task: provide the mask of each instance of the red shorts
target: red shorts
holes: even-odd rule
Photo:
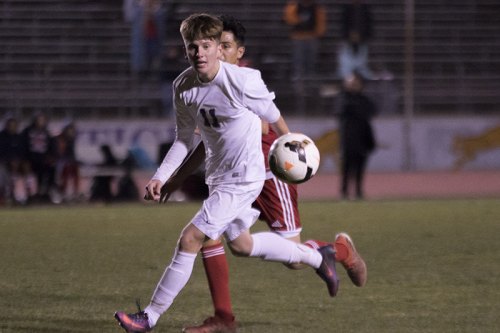
[[[267,223],[271,230],[278,233],[287,238],[298,235],[302,230],[298,208],[298,194],[296,185],[284,183],[273,176],[272,178],[266,180],[262,191],[254,203],[253,206],[261,212],[259,218]]]

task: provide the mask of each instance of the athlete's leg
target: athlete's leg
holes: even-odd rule
[[[321,248],[317,251],[310,248],[302,244],[295,243],[284,238],[272,232],[264,232],[250,235],[248,231],[240,233],[238,237],[227,243],[235,254],[243,256],[259,257],[264,260],[281,262],[286,264],[299,263],[305,264],[316,269],[316,273],[326,282],[329,294],[333,297],[336,296],[339,284],[335,268],[335,254],[333,248],[329,246]]]
[[[254,205],[261,213],[260,218],[264,220],[268,225],[269,229],[274,232],[287,239],[296,243],[301,243],[301,238],[300,234],[302,229],[301,221],[298,206],[298,195],[297,186],[283,182],[275,177],[267,179],[262,190]],[[317,240],[309,240],[303,244],[316,250],[321,247],[331,245],[333,243]],[[293,263],[291,264],[285,264],[288,268],[296,270],[308,267],[300,263]]]
[[[236,332],[237,326],[232,309],[229,285],[229,271],[227,259],[223,244],[220,240],[214,240],[208,239],[203,245],[201,252],[204,266],[208,282],[214,309],[214,315],[204,320],[201,324],[193,326],[188,326],[183,328],[183,333],[193,333],[222,332],[229,333]]]
[[[229,269],[223,243],[219,240],[209,240],[205,242],[201,251],[202,258],[208,282],[216,317],[229,321],[233,321],[234,317],[231,304],[229,285]]]
[[[197,227],[190,223],[183,230],[178,243],[178,247],[175,252],[170,265],[166,269],[153,294],[150,304],[146,307],[145,311],[148,315],[151,327],[153,327],[158,319],[170,306],[175,298],[189,280],[192,272],[196,256],[202,246],[205,236]]]
[[[123,328],[128,331],[139,332],[149,332],[155,325],[159,318],[170,306],[175,298],[186,284],[190,277],[192,272],[197,252],[201,249],[205,235],[196,227],[191,223],[186,226],[182,232],[176,249],[170,265],[167,267],[154,292],[150,303],[145,310],[134,314],[129,314],[120,311],[115,313],[115,317]]]
[[[199,226],[206,231],[204,232],[217,240],[206,240],[202,249],[202,258],[205,268],[215,311],[214,316],[206,319],[201,325],[185,327],[182,331],[187,333],[226,332],[232,332],[236,331],[236,324],[232,310],[229,287],[229,272],[226,255],[222,244],[219,239],[220,235],[212,232],[210,225],[218,223],[213,221],[230,220],[236,219],[240,224],[230,229],[229,234],[239,234],[241,229],[248,229],[256,220],[259,213],[249,207],[262,187],[262,183],[255,185],[249,185],[248,190],[244,189],[242,190],[237,187],[231,186],[227,187],[221,186],[215,191],[216,195],[209,201],[213,203],[212,211],[204,216],[203,218],[212,222],[207,226]],[[244,213],[238,213],[245,206]],[[245,216],[245,219],[240,218],[241,214]],[[221,201],[221,205],[216,204]],[[236,212],[231,215],[231,211]]]
[[[259,257],[267,261],[275,261],[289,264],[294,263],[302,263],[317,269],[321,264],[322,258],[319,252],[301,244],[295,243],[284,238],[272,232],[262,232],[251,235],[248,230],[243,232],[235,239],[230,241],[228,244],[235,255],[242,256]]]

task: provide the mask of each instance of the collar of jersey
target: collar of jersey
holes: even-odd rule
[[[209,85],[215,82],[219,76],[221,72],[222,65],[222,61],[219,60],[219,69],[218,71],[212,80],[208,82],[204,82],[200,80],[199,76],[197,74],[196,77],[197,81],[202,85]]]

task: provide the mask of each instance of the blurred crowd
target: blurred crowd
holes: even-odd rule
[[[54,126],[49,127],[49,119],[45,113],[36,113],[28,124],[22,127],[22,122],[14,116],[5,116],[3,127],[0,132],[0,205],[54,204],[88,202],[99,202],[106,203],[120,201],[138,201],[140,197],[139,190],[132,175],[133,169],[152,168],[152,163],[140,147],[132,147],[128,150],[128,154],[122,159],[117,158],[114,154],[111,146],[104,144],[99,147],[103,162],[89,165],[77,160],[75,148],[78,132],[76,124],[73,120],[64,121],[58,130],[53,132]],[[83,167],[89,168],[93,171],[87,173],[89,177],[89,186],[82,187],[82,180],[81,171]]]
[[[48,128],[48,117],[42,113],[37,113],[28,125],[21,129],[19,119],[12,116],[6,117],[3,128],[0,133],[0,199],[3,203],[26,204],[30,202],[50,202],[59,203],[65,200],[76,200],[80,193],[80,179],[78,162],[75,157],[75,148],[76,128],[73,121],[66,121],[58,134],[52,135]]]
[[[76,124],[72,121],[66,121],[55,135],[48,130],[48,117],[42,113],[36,113],[28,124],[21,128],[21,122],[14,117],[6,117],[0,135],[0,203],[26,204],[33,202],[50,202],[55,203],[79,201],[83,199],[80,176],[80,165],[75,156]],[[372,118],[374,113],[371,107],[364,107],[373,104],[363,93],[363,84],[356,95],[346,88],[353,79],[372,80],[378,77],[368,66],[369,41],[373,36],[373,21],[370,6],[361,0],[353,0],[340,5],[341,21],[336,75],[333,79],[338,79],[342,82],[339,95],[342,106],[338,114],[341,130],[344,156],[342,195],[347,196],[347,188],[351,173],[355,174],[357,196],[362,197],[361,183],[368,153],[363,152],[361,162],[349,163],[353,144],[348,144],[347,137],[357,137],[362,134],[349,132],[357,126],[345,124],[358,122],[363,123]],[[155,73],[160,75],[164,100],[164,115],[172,115],[171,84],[181,66],[183,52],[173,47],[164,48],[168,22],[175,8],[172,3],[155,0],[123,0],[123,19],[131,25],[131,73],[139,78],[145,78]],[[290,30],[291,64],[289,76],[292,82],[314,78],[318,73],[319,52],[322,40],[326,34],[328,23],[328,15],[325,4],[314,0],[289,0],[283,8],[283,20]],[[113,175],[102,174],[94,177],[89,199],[108,201],[120,195],[111,193]],[[123,181],[130,186],[122,191],[120,196],[134,198],[138,196],[134,189],[133,180],[130,176],[130,164],[121,165],[112,155],[111,147],[103,146],[101,150],[106,167],[122,167],[127,177]],[[359,104],[359,97],[368,102]]]

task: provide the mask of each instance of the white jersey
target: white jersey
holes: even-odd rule
[[[265,180],[265,168],[261,144],[261,118],[270,123],[276,122],[281,114],[273,102],[275,95],[268,90],[262,79],[259,71],[253,69],[240,67],[220,61],[220,68],[216,76],[211,82],[205,83],[199,81],[196,71],[191,68],[184,71],[174,82],[174,107],[176,111],[177,126],[176,139],[164,161],[153,178],[165,182],[182,161],[191,147],[195,127],[199,128],[206,152],[206,184],[213,185],[228,183],[251,182]]]

